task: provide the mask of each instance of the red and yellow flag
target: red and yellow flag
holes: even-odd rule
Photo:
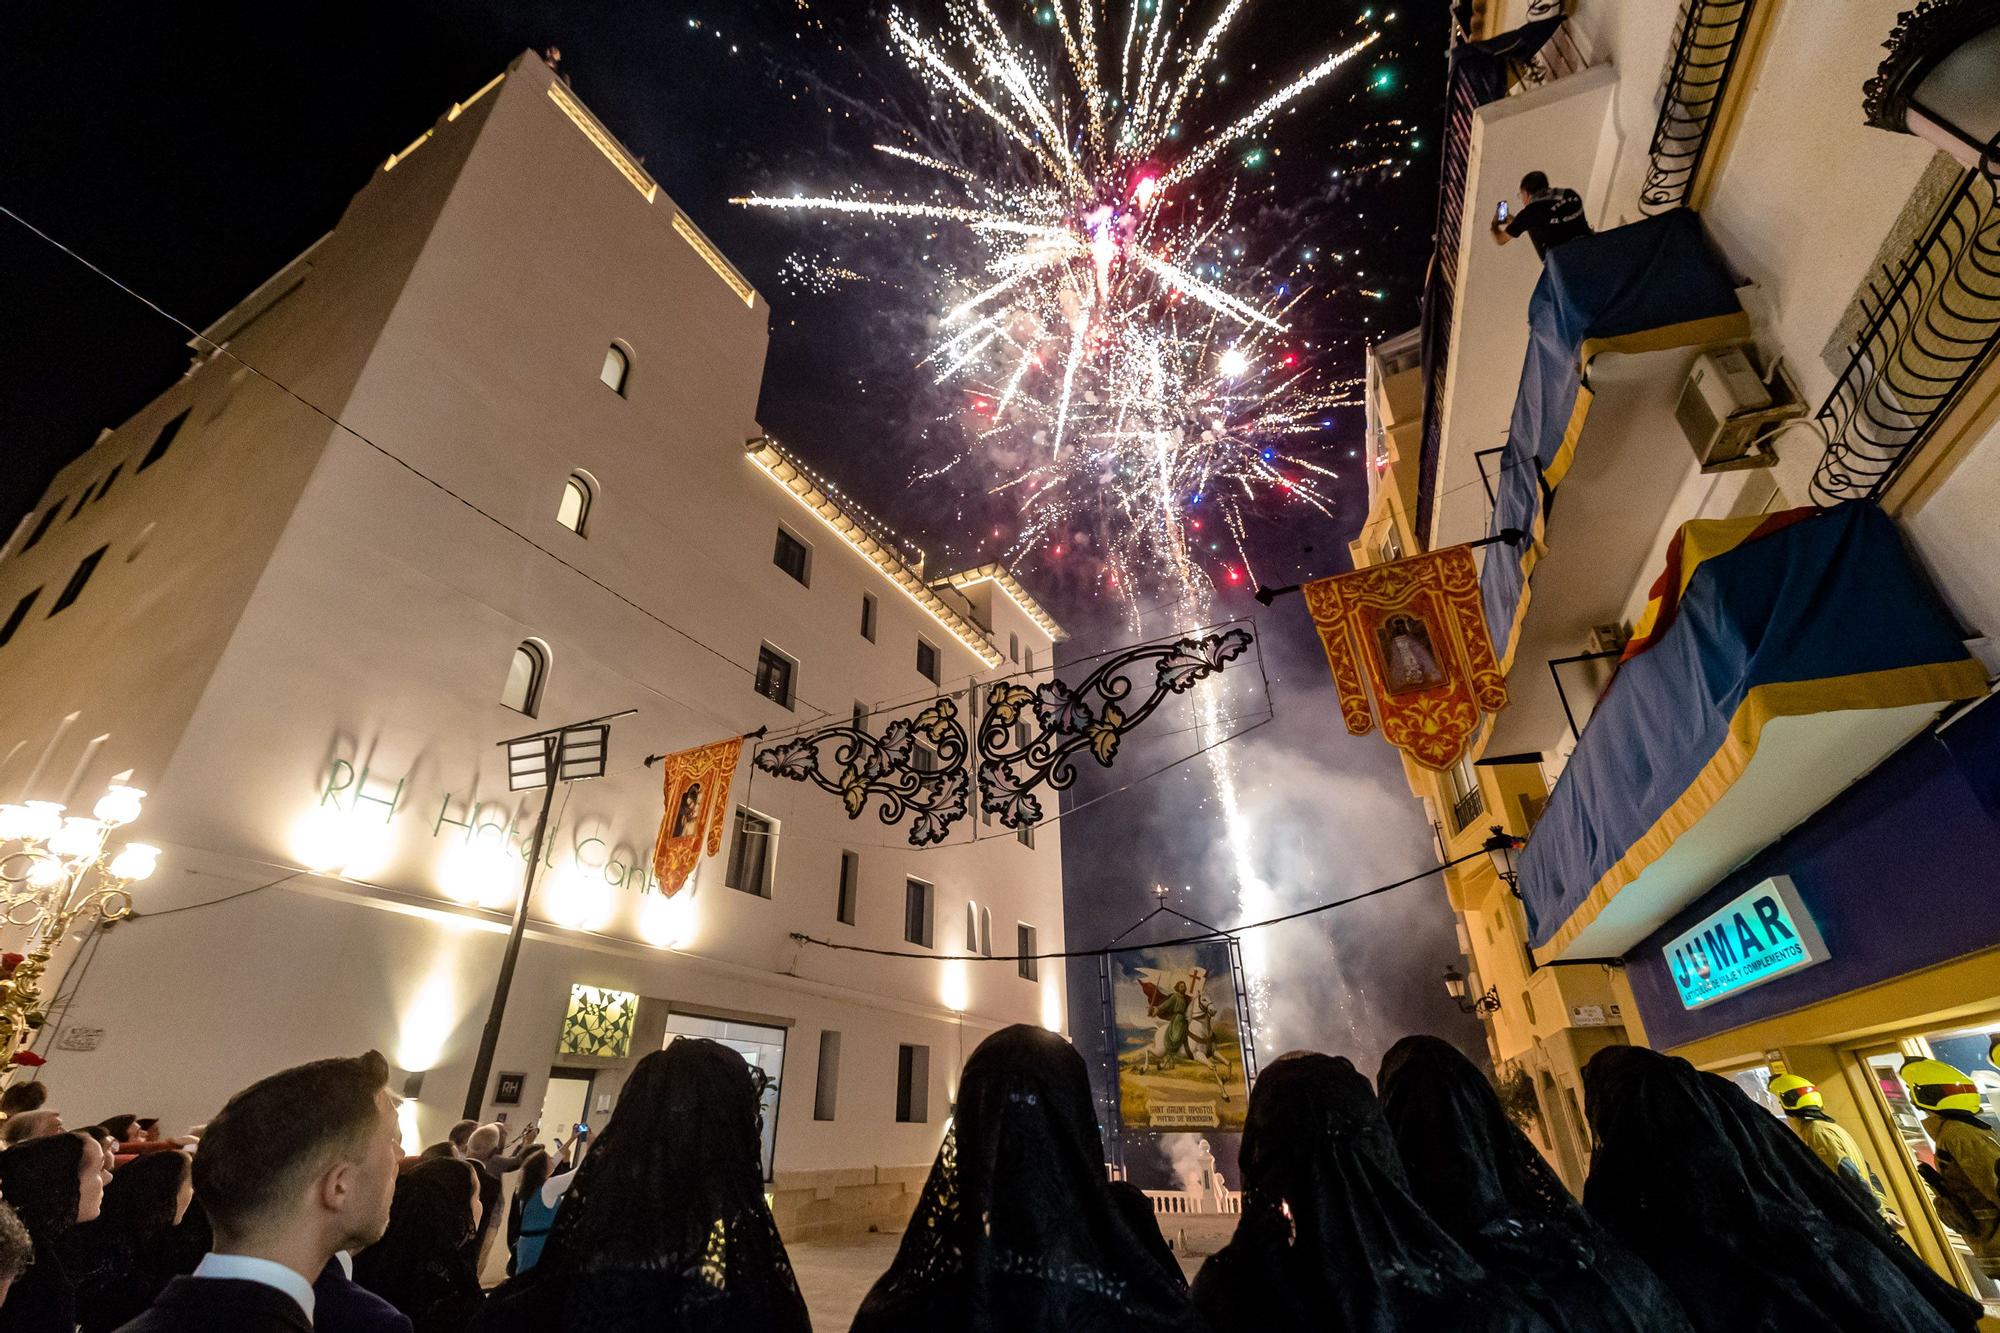
[[[1507,705],[1507,693],[1485,623],[1477,573],[1469,548],[1458,546],[1321,579],[1303,586],[1307,606],[1326,652],[1349,733],[1368,733],[1379,719],[1384,738],[1426,768],[1443,771],[1458,763],[1478,732],[1483,717]]]
[[[721,846],[730,789],[742,746],[740,736],[668,755],[662,760],[664,813],[653,854],[653,873],[669,898],[683,888],[701,856],[705,841],[707,855],[717,855]]]

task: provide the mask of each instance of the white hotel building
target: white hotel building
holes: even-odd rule
[[[943,847],[919,851],[869,813],[850,823],[835,796],[738,766],[725,844],[669,907],[644,872],[660,815],[659,773],[642,759],[766,726],[774,732],[1048,668],[1061,629],[999,566],[943,577],[763,438],[755,419],[769,307],[540,60],[527,54],[376,171],[332,232],[204,332],[188,375],[63,470],[0,557],[0,799],[89,802],[117,774],[150,794],[131,836],[164,847],[159,873],[137,889],[139,915],[59,954],[70,990],[41,1042],[56,1103],[75,1122],[130,1109],[184,1128],[252,1079],[304,1059],[379,1047],[415,1092],[413,1135],[434,1142],[461,1111],[542,792],[509,793],[499,741],[547,725],[638,709],[614,724],[607,776],[562,789],[483,1113],[602,1123],[632,1062],[677,1032],[722,1036],[777,1076],[773,1191],[792,1235],[904,1219],[939,1143],[963,1058],[987,1032],[1016,1021],[1064,1027],[1061,965],[905,961],[798,945],[794,931],[865,946],[955,953],[1062,948],[1061,847],[1055,824],[1026,839],[969,815]],[[629,1058],[557,1054],[573,984],[639,996]],[[517,1105],[495,1100],[502,1074],[523,1075]]]

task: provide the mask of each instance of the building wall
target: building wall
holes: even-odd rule
[[[729,840],[669,908],[644,870],[660,816],[659,774],[643,758],[749,731],[846,722],[857,702],[877,710],[871,728],[946,690],[973,722],[971,685],[1027,670],[1006,660],[1013,640],[1045,675],[1054,644],[1026,606],[982,583],[930,609],[749,457],[769,310],[741,297],[676,227],[673,201],[637,189],[550,96],[550,73],[533,57],[370,179],[295,291],[237,339],[342,419],[340,430],[254,378],[232,395],[214,362],[57,479],[57,494],[186,396],[221,403],[158,464],[85,514],[110,533],[165,515],[146,560],[104,569],[54,628],[94,637],[16,636],[1,735],[45,746],[52,716],[79,710],[46,771],[75,767],[82,735],[108,733],[82,791],[127,768],[152,795],[136,835],[166,846],[161,873],[140,891],[141,916],[102,936],[58,1027],[103,1028],[96,1051],[58,1054],[48,1074],[68,1109],[144,1102],[172,1124],[206,1119],[229,1091],[287,1062],[375,1045],[425,1081],[414,1114],[427,1142],[457,1118],[543,792],[508,794],[501,740],[543,725],[637,709],[615,723],[606,776],[558,792],[495,1068],[530,1076],[517,1121],[539,1106],[572,982],[645,996],[634,1059],[659,1043],[668,1011],[747,1016],[789,1028],[776,1158],[783,1215],[805,1227],[901,1218],[937,1145],[961,1061],[984,1033],[1014,1021],[1063,1027],[1060,960],[1024,980],[1013,963],[892,961],[801,945],[794,933],[902,951],[906,878],[935,886],[931,953],[964,953],[967,903],[990,912],[992,953],[1013,954],[1017,922],[1034,925],[1040,950],[1061,950],[1060,827],[1038,829],[1033,848],[969,815],[944,847],[919,851],[869,813],[850,822],[835,796],[739,766],[732,801],[776,820],[769,897],[726,886]],[[551,658],[537,722],[499,704],[513,650],[532,637]],[[897,1045],[930,1047],[930,1113],[920,1124],[895,1121]],[[0,564],[0,593],[70,560],[86,529]],[[843,1033],[836,1119],[812,1119],[820,1030]],[[797,662],[790,710],[755,692],[752,669],[765,643]],[[598,488],[584,536],[555,520],[566,479],[582,468]],[[772,563],[781,526],[811,548],[807,587]],[[861,857],[857,921],[835,920],[842,851]],[[633,359],[622,396],[598,380],[606,347],[616,341]],[[941,686],[918,673],[919,635],[939,649]],[[863,594],[877,601],[875,641],[860,634]]]

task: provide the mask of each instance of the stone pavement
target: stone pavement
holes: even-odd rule
[[[840,1333],[848,1328],[867,1291],[892,1262],[900,1241],[900,1233],[855,1235],[828,1240],[798,1242],[787,1247],[796,1276],[808,1306],[814,1329],[824,1333]],[[1201,1263],[1202,1253],[1180,1254],[1181,1264],[1190,1281]],[[1199,1250],[1195,1235],[1188,1236],[1190,1250]]]

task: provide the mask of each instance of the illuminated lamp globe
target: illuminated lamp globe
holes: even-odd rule
[[[63,861],[53,856],[37,856],[32,862],[26,876],[29,885],[38,889],[45,889],[60,883],[66,879],[68,871]]]
[[[60,803],[43,801],[28,801],[21,808],[19,837],[29,841],[46,841],[53,837],[62,826],[64,806]]]
[[[139,818],[145,791],[121,784],[113,784],[96,803],[93,809],[94,816],[110,827],[117,827],[135,822]]]
[[[1455,1001],[1463,1001],[1469,992],[1466,976],[1453,967],[1447,966],[1443,973],[1443,979],[1448,996]]]
[[[159,848],[145,844],[131,843],[124,846],[110,863],[109,872],[116,878],[132,882],[142,881],[150,877],[156,869],[160,852]]]
[[[24,837],[30,813],[23,805],[10,803],[0,803],[0,842],[16,841]]]
[[[59,856],[75,859],[91,858],[100,848],[105,826],[101,820],[77,816],[63,818],[59,829],[47,839],[48,848]]]

